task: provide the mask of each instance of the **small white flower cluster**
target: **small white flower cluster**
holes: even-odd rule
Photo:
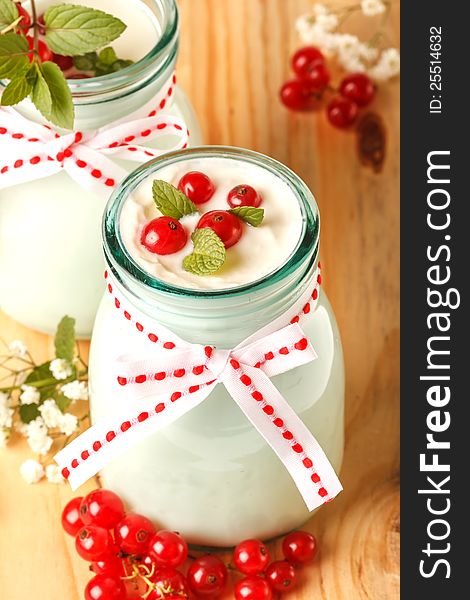
[[[10,435],[10,431],[12,426],[13,415],[14,411],[9,406],[9,398],[6,393],[0,392],[0,449],[5,448],[7,442]]]
[[[26,346],[22,341],[18,340],[13,340],[8,346],[10,356],[18,358],[23,358],[27,356],[28,350]]]
[[[44,468],[40,463],[32,459],[24,461],[20,467],[20,473],[24,480],[29,484],[38,483],[45,476],[50,483],[63,483],[64,479],[61,474],[57,465],[52,464],[48,465]]]
[[[346,70],[350,72],[364,72],[374,79],[383,81],[398,75],[400,71],[400,57],[397,49],[391,48],[379,52],[377,48],[361,41],[357,36],[336,31],[339,24],[338,16],[331,12],[325,5],[316,3],[314,6],[312,14],[304,15],[297,20],[296,27],[300,37],[305,44],[317,46],[326,53],[336,57],[337,62]],[[378,0],[363,0],[361,7],[364,14],[370,16],[385,11],[385,4]]]
[[[380,0],[361,0],[361,7],[362,13],[366,16],[372,17],[381,14],[385,12],[386,8],[385,4]]]
[[[38,404],[40,400],[40,392],[35,387],[27,385],[22,385],[22,391],[19,397],[20,403],[24,405]]]
[[[53,376],[57,380],[62,380],[66,379],[72,375],[72,367],[68,361],[64,359],[57,358],[51,361],[49,368]]]
[[[76,380],[62,386],[61,389],[62,393],[68,398],[73,401],[81,400],[85,401],[88,400],[88,387],[86,382]]]

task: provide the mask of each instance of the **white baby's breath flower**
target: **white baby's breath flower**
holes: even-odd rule
[[[315,3],[312,10],[312,14],[317,17],[321,15],[325,15],[329,14],[329,9],[324,4],[320,3]]]
[[[41,417],[37,417],[35,420],[31,421],[27,424],[22,424],[17,427],[17,430],[27,437],[34,436],[47,435],[47,428],[45,425],[44,421]]]
[[[41,464],[31,458],[23,463],[20,467],[20,473],[24,480],[29,484],[38,483],[44,476],[44,470]]]
[[[369,17],[378,15],[383,13],[386,9],[385,4],[380,0],[361,0],[361,9],[364,15]]]
[[[64,413],[61,417],[59,424],[59,428],[61,432],[67,436],[72,435],[76,430],[78,426],[78,418],[70,413]]]
[[[345,70],[349,72],[366,72],[366,65],[362,62],[358,56],[350,55],[341,55],[341,53],[338,57],[338,61]]]
[[[400,54],[396,48],[389,48],[382,52],[376,65],[372,67],[369,71],[371,77],[377,80],[387,80],[399,74],[400,70]]]
[[[73,401],[80,400],[88,400],[88,387],[86,382],[81,382],[76,380],[62,386],[61,389],[62,393],[68,398]]]
[[[360,54],[359,53],[361,42],[357,36],[345,33],[336,34],[334,39],[335,43],[335,48],[337,52],[343,55],[352,55],[356,56]]]
[[[10,428],[12,425],[12,419],[14,411],[5,404],[0,404],[0,429],[5,428]]]
[[[52,438],[46,435],[38,435],[36,436],[32,436],[28,437],[28,444],[32,451],[36,454],[42,455],[46,455],[49,451],[51,447],[53,442]]]
[[[0,406],[7,406],[9,401],[9,395],[3,392],[0,392]]]
[[[58,427],[61,419],[63,415],[56,403],[54,399],[49,399],[44,401],[39,408],[39,411],[44,421],[45,425],[49,428],[53,428]]]
[[[49,464],[51,465],[46,466],[45,473],[47,480],[51,483],[59,484],[64,483],[65,479],[62,475],[58,466],[53,464]]]
[[[0,449],[2,449],[6,448],[8,439],[9,439],[10,433],[9,429],[4,429],[0,428]]]
[[[337,16],[333,14],[325,14],[317,16],[316,21],[316,25],[322,29],[326,32],[332,32],[338,27],[339,21]]]
[[[26,356],[28,351],[27,347],[26,346],[22,341],[18,340],[13,340],[8,346],[9,354],[14,357],[22,358]]]
[[[19,397],[21,404],[25,405],[34,404],[38,404],[40,399],[40,394],[38,390],[34,387],[26,385],[22,385],[22,392]]]
[[[368,44],[361,43],[358,48],[358,53],[360,57],[368,61],[375,61],[380,53],[377,48]]]
[[[50,366],[50,370],[53,376],[57,380],[63,380],[71,376],[72,372],[72,368],[69,362],[64,359],[55,359],[51,361]]]

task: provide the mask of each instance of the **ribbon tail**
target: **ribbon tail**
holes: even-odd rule
[[[68,480],[73,491],[96,474],[111,461],[148,436],[169,425],[205,400],[217,383],[213,381],[199,387],[194,393],[187,390],[175,395],[150,396],[142,399],[127,410],[99,421],[88,429],[69,444],[54,457],[64,477]]]
[[[266,375],[259,369],[231,361],[220,378],[230,394],[246,416],[275,452],[290,474],[310,511],[333,499],[343,488],[333,468],[318,442]]]
[[[84,144],[80,144],[74,148],[73,156],[64,159],[64,168],[71,178],[87,190],[102,196],[109,197],[115,187],[128,175],[128,171],[118,165],[98,151],[91,148]]]

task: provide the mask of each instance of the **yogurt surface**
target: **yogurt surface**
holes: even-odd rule
[[[136,188],[123,204],[119,223],[122,240],[130,255],[139,266],[155,278],[178,287],[200,289],[221,289],[238,287],[256,281],[278,269],[287,261],[298,245],[303,228],[303,218],[296,195],[287,183],[279,176],[257,165],[227,157],[192,158],[166,167],[156,171]],[[217,273],[207,276],[199,276],[183,270],[183,259],[194,250],[190,237],[202,215],[211,210],[230,210],[227,198],[231,188],[241,184],[253,186],[263,198],[260,208],[264,208],[264,219],[259,227],[253,227],[243,222],[243,236],[235,245],[227,249],[225,263]],[[159,255],[149,252],[141,243],[141,233],[145,224],[161,215],[153,201],[152,184],[155,179],[166,181],[176,187],[182,176],[191,171],[204,172],[215,184],[215,193],[208,202],[198,205],[198,213],[182,217],[181,222],[188,232],[188,242],[182,250],[173,254]]]

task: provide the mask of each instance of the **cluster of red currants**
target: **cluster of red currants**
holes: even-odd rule
[[[72,57],[59,55],[52,52],[43,39],[38,39],[38,51],[39,57],[42,62],[51,61],[56,63],[62,71],[67,71],[73,67],[74,63]],[[34,37],[28,34],[33,25],[31,16],[27,10],[22,6],[21,2],[16,2],[19,16],[21,20],[18,25],[19,32],[25,35],[29,45],[30,50],[29,57],[30,62],[33,62],[34,41]],[[38,16],[39,34],[44,33],[45,22],[44,21],[44,15]]]
[[[188,233],[180,221],[171,217],[165,216],[154,219],[146,224],[141,233],[141,242],[147,250],[155,254],[163,255],[175,253],[184,248],[188,239]],[[221,240],[226,248],[233,246],[240,240],[243,232],[243,224],[241,219],[227,210],[212,210],[202,215],[195,228],[211,228]],[[214,182],[205,174],[197,171],[192,171],[185,174],[178,183],[178,189],[197,206],[204,204],[212,198],[216,190]],[[245,184],[235,186],[228,194],[227,201],[231,208],[236,208],[244,206],[259,207],[262,201],[260,194],[252,187]]]
[[[365,73],[352,73],[344,77],[341,82],[338,91],[330,86],[331,75],[327,68],[325,58],[322,52],[317,47],[305,47],[298,50],[292,58],[292,67],[297,77],[286,82],[280,90],[280,96],[283,103],[287,108],[296,111],[314,111],[322,108],[325,92],[331,92],[335,94],[326,107],[326,112],[329,122],[336,127],[342,129],[350,127],[357,119],[360,108],[364,107],[371,103],[375,95],[376,87],[370,78]]]
[[[65,507],[62,514],[62,526],[67,533],[75,537],[76,550],[80,556],[91,563],[90,570],[96,575],[87,583],[84,600],[186,600],[192,596],[199,600],[214,600],[222,594],[226,587],[228,579],[228,568],[220,558],[212,554],[207,554],[192,560],[185,576],[181,570],[188,557],[188,545],[182,536],[176,532],[165,530],[157,531],[151,521],[139,514],[127,513],[120,497],[110,490],[96,489],[86,496],[72,499]],[[316,555],[317,547],[315,538],[307,532],[295,531],[284,538],[282,547],[285,560],[271,562],[268,548],[260,540],[247,540],[237,545],[233,553],[233,567],[245,577],[236,583],[234,592],[236,600],[271,600],[274,592],[284,593],[292,589],[296,582],[296,573],[294,565],[299,566],[312,561]]]

